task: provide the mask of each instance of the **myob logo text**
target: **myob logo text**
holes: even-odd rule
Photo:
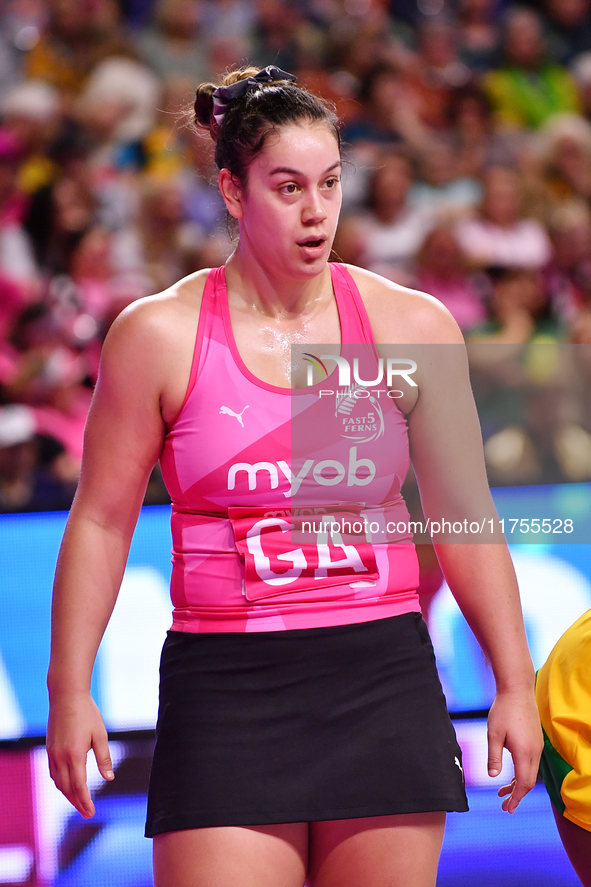
[[[304,480],[311,473],[311,480],[322,486],[335,486],[346,480],[346,486],[365,486],[373,480],[376,474],[376,466],[372,460],[365,458],[357,458],[357,446],[349,449],[348,466],[335,459],[327,459],[316,462],[312,459],[306,460],[297,474],[293,473],[289,465],[283,459],[277,462],[261,461],[255,463],[239,462],[232,464],[228,469],[227,487],[229,491],[235,489],[238,480],[241,484],[247,479],[249,491],[256,490],[260,473],[264,483],[268,483],[271,489],[276,489],[279,485],[279,471],[290,483],[290,488],[282,494],[287,498],[296,494]],[[361,468],[366,472],[362,475],[357,473]]]

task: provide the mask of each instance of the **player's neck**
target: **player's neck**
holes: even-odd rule
[[[332,298],[332,287],[329,268],[325,265],[319,273],[307,278],[295,279],[249,259],[239,247],[226,263],[226,278],[229,296],[234,303],[243,302],[243,307],[263,316],[279,320],[309,315],[321,310]]]

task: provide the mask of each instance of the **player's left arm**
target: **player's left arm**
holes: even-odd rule
[[[451,531],[432,535],[435,549],[450,588],[491,665],[496,680],[496,696],[489,713],[488,736],[489,748],[488,767],[491,777],[501,772],[503,746],[511,752],[515,768],[515,780],[501,791],[504,809],[511,813],[535,783],[542,746],[541,728],[534,698],[534,672],[526,638],[517,583],[510,555],[500,528],[487,481],[480,425],[471,389],[466,350],[460,330],[446,308],[430,297],[383,283],[373,277],[368,279],[370,318],[374,329],[379,328],[379,340],[387,351],[388,338],[396,344],[395,353],[407,355],[417,363],[415,376],[419,394],[408,418],[411,457],[419,485],[424,513],[432,521],[447,521]],[[466,532],[466,526],[475,529],[478,521],[478,533]],[[453,525],[464,529],[454,534]],[[395,310],[388,310],[388,300]]]
[[[542,746],[542,735],[534,697],[534,672],[526,638],[516,578],[509,552],[501,533],[487,480],[479,421],[471,390],[466,351],[458,341],[456,324],[443,315],[433,319],[433,338],[440,338],[442,343],[425,346],[423,359],[417,356],[419,397],[409,417],[411,456],[418,481],[425,515],[441,521],[448,517],[451,532],[442,532],[442,542],[434,541],[436,553],[449,586],[492,667],[496,683],[496,694],[488,719],[489,774],[494,777],[501,771],[503,746],[512,753],[516,778],[499,793],[504,796],[503,809],[513,813],[520,801],[535,785]],[[462,526],[462,532],[456,534],[453,528]]]

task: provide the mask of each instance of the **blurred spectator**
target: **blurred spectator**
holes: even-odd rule
[[[24,288],[13,281],[6,277],[0,276],[0,348],[3,339],[8,335],[16,318],[24,308],[28,301],[26,292]]]
[[[427,17],[418,27],[418,63],[414,70],[409,70],[407,75],[411,88],[417,97],[419,118],[426,124],[438,128],[444,128],[448,119],[453,90],[467,84],[470,76],[469,70],[459,57],[457,30],[451,22],[438,17]]]
[[[24,56],[38,41],[45,14],[45,5],[43,0],[8,0],[3,4],[0,19],[0,101],[5,93],[22,79]]]
[[[119,0],[123,16],[126,22],[133,28],[138,28],[144,25],[148,22],[151,10],[153,4],[153,0]]]
[[[179,187],[182,199],[184,216],[198,227],[204,237],[219,230],[225,212],[225,208],[217,187],[217,172],[213,159],[213,144],[210,137],[192,127],[187,109],[187,99],[182,80],[171,80],[166,84],[161,106],[155,125],[143,140],[142,149],[145,164],[143,170],[145,178],[158,182],[171,182]]]
[[[554,342],[560,338],[560,327],[550,311],[550,303],[541,272],[524,269],[491,269],[492,289],[489,319],[479,328],[472,331],[469,336],[469,342],[481,344],[518,345],[530,342]],[[498,349],[498,360],[503,359],[503,349]]]
[[[201,27],[202,8],[200,0],[156,0],[153,7],[152,23],[138,31],[134,38],[136,48],[144,62],[152,69],[157,76],[165,80],[175,76],[182,76],[194,89],[197,84],[212,77],[218,72],[210,72],[207,67],[208,45]]]
[[[214,72],[230,70],[243,65],[245,61],[249,56],[248,48],[251,42],[248,39],[237,34],[232,34],[225,36],[219,36],[214,38],[210,38],[208,42],[208,51],[207,64],[209,71],[215,74]],[[194,92],[194,84],[191,84],[192,90]]]
[[[586,309],[578,314],[571,326],[568,341],[572,344],[591,346],[591,308],[587,307]],[[581,351],[586,355],[586,364],[587,374],[591,373],[591,348],[586,348]]]
[[[591,308],[591,212],[586,204],[578,199],[562,204],[555,210],[550,218],[550,231],[553,247],[553,258],[545,270],[546,284],[557,316],[568,326],[574,324],[581,313]]]
[[[59,458],[63,449],[50,438],[41,437],[35,433],[35,420],[30,410],[23,406],[11,405],[0,408],[0,512],[10,512],[46,510],[64,510],[70,507],[76,484],[60,479]]]
[[[579,112],[580,106],[576,85],[569,73],[563,68],[549,61],[546,56],[542,27],[539,16],[531,10],[513,7],[506,15],[503,43],[505,62],[503,66],[486,74],[483,80],[483,85],[491,99],[499,123],[508,127],[538,128],[553,114],[561,112]]]
[[[417,263],[416,288],[432,295],[441,301],[449,310],[462,330],[468,331],[482,324],[486,318],[486,312],[476,280],[469,274],[464,257],[452,229],[446,226],[436,228],[428,234],[418,255]]]
[[[419,179],[412,187],[410,193],[410,201],[413,206],[427,208],[440,214],[455,215],[474,207],[482,197],[482,187],[478,178],[463,175],[458,163],[457,155],[451,142],[442,138],[433,138],[428,151],[425,146],[420,153],[419,170]]]
[[[552,204],[556,205],[563,201],[569,201],[578,196],[591,200],[591,123],[580,116],[572,114],[563,114],[552,117],[539,131],[536,147],[541,166],[540,173],[547,187],[549,198]]]
[[[345,124],[359,115],[359,103],[357,97],[359,86],[357,79],[341,68],[341,60],[332,53],[331,36],[334,32],[333,24],[339,5],[317,3],[313,0],[305,11],[309,14],[298,22],[296,44],[297,61],[296,68],[300,82],[312,92],[335,104],[339,119]],[[242,51],[241,59],[248,57],[248,51]],[[334,64],[328,61],[332,54]],[[252,28],[251,33],[256,33]]]
[[[32,294],[37,278],[37,271],[31,246],[22,225],[27,205],[26,195],[17,186],[17,175],[22,155],[22,148],[16,138],[10,131],[0,128],[0,274],[17,283]]]
[[[493,165],[512,165],[519,156],[522,140],[519,134],[495,129],[491,103],[485,92],[477,86],[469,85],[455,91],[450,109],[449,128],[449,135],[453,148],[457,173],[460,177],[479,178],[486,167]]]
[[[363,81],[368,72],[380,63],[387,63],[401,70],[413,62],[415,55],[411,48],[414,43],[413,31],[401,26],[399,21],[388,17],[384,4],[377,0],[369,0],[363,3],[348,3],[337,0],[332,13],[333,21],[328,33],[328,62],[331,67],[345,72],[359,83]]]
[[[463,62],[472,70],[481,71],[491,67],[498,51],[500,35],[496,14],[497,0],[459,0],[459,40],[460,56]]]
[[[8,91],[0,104],[3,127],[14,135],[21,149],[21,159],[18,175],[17,184],[22,191],[29,194],[52,181],[58,173],[56,164],[48,157],[51,145],[58,131],[61,115],[61,103],[59,93],[55,88],[40,80],[23,80]]]
[[[119,26],[119,14],[116,0],[97,0],[93,3],[80,3],[76,0],[48,0],[48,18],[47,23],[38,41],[31,49],[26,58],[25,70],[28,77],[42,80],[53,85],[63,92],[65,96],[78,93],[84,84],[86,77],[99,61],[112,55],[130,54],[130,48]]]
[[[83,338],[90,338],[98,332],[107,317],[111,319],[113,315],[113,305],[117,292],[114,270],[112,263],[112,234],[105,229],[95,226],[84,235],[71,255],[69,266],[70,277],[76,287],[76,303],[81,315],[85,318],[85,323],[90,329]],[[126,305],[121,303],[118,307],[117,314]],[[81,327],[78,314],[78,330]],[[94,319],[94,326],[89,323]]]
[[[92,193],[98,203],[96,220],[113,231],[131,223],[138,208],[136,173],[143,167],[145,161],[142,142],[154,123],[156,105],[160,96],[160,83],[147,67],[130,59],[111,57],[95,67],[77,104],[77,119],[88,140],[88,153],[85,163]]]
[[[393,144],[400,143],[402,139],[397,127],[396,108],[400,101],[400,94],[404,89],[401,76],[398,71],[391,63],[379,62],[367,71],[361,81],[358,96],[362,108],[361,113],[348,124],[344,132],[344,139],[346,143],[354,145],[359,142],[368,142],[374,145]]]
[[[14,367],[10,380],[4,384],[4,391],[10,401],[27,405],[34,419],[36,432],[51,437],[60,443],[63,452],[61,463],[62,477],[73,481],[77,478],[81,461],[83,433],[92,390],[84,384],[88,369],[84,356],[70,339],[68,322],[76,310],[74,293],[64,288],[58,292],[55,286],[53,300],[28,306],[18,319],[11,336],[11,343],[16,351]]]
[[[188,220],[179,184],[168,180],[144,181],[137,224],[119,236],[117,247],[120,265],[129,263],[128,267],[136,267],[149,277],[154,291],[165,289],[197,267],[196,256],[202,245],[203,232],[198,225]]]
[[[323,36],[319,28],[303,14],[302,4],[296,4],[280,0],[257,0],[256,7],[257,13],[252,32],[251,56],[258,65],[265,66],[270,58],[282,69],[291,71],[299,69],[304,58],[313,50],[322,52]]]
[[[185,216],[188,221],[195,224],[204,236],[219,233],[222,228],[222,222],[225,217],[225,206],[218,191],[212,156],[212,143],[210,139],[206,141],[202,133],[196,133],[188,130],[184,156],[192,162],[181,171],[178,179],[181,188]]]
[[[140,167],[143,162],[139,145],[154,124],[156,108],[161,92],[160,83],[147,67],[133,60],[114,56],[99,63],[88,78],[78,104],[78,115],[86,131],[91,135],[95,146],[88,159],[93,167],[108,170],[117,170],[130,166]]]
[[[567,341],[576,347],[572,348],[572,361],[579,380],[578,391],[581,403],[581,421],[587,431],[591,431],[591,307],[587,307],[579,313],[571,324]]]
[[[162,178],[175,177],[190,166],[190,158],[186,153],[187,143],[191,129],[190,105],[191,95],[187,90],[184,78],[175,78],[168,79],[164,84],[154,116],[153,126],[146,132],[142,141],[141,150],[143,158],[143,173],[149,177]],[[209,154],[213,158],[213,147]],[[210,168],[212,175],[214,167]],[[205,137],[202,144],[206,144]]]
[[[370,67],[362,73],[360,97],[366,106],[363,115],[369,124],[369,136],[380,141],[395,141],[400,139],[401,134],[412,143],[425,140],[429,129],[443,130],[447,124],[453,90],[467,84],[470,72],[459,58],[455,30],[447,20],[425,20],[421,23],[417,33],[418,46],[415,52],[394,41],[388,51],[384,48]]]
[[[81,168],[75,166],[70,175],[64,175],[55,182],[38,190],[33,196],[27,217],[26,226],[31,238],[39,266],[44,271],[50,273],[62,273],[67,270],[71,254],[81,238],[91,226],[97,212],[97,201],[88,183],[89,171],[83,164]]]
[[[588,120],[591,120],[591,50],[582,54],[576,58],[570,69],[578,90],[581,114]]]
[[[348,219],[350,242],[356,242],[361,265],[405,285],[411,283],[414,260],[427,234],[434,225],[433,213],[427,208],[413,207],[409,200],[409,193],[412,182],[411,165],[406,157],[394,151],[381,153],[377,167],[371,176],[367,204],[364,211]]]
[[[548,50],[552,59],[561,64],[567,65],[580,53],[591,50],[591,20],[590,16],[591,6],[590,0],[545,0],[545,33]]]
[[[203,0],[201,16],[204,31],[209,35],[210,39],[216,39],[230,37],[237,37],[248,39],[257,21],[257,13],[256,6],[249,0]]]
[[[457,235],[462,248],[472,264],[479,267],[496,266],[512,268],[542,268],[551,258],[551,244],[545,229],[537,220],[524,217],[524,193],[519,174],[514,170],[502,167],[490,167],[483,176],[484,195],[478,214],[460,221],[457,227]]]
[[[491,144],[493,139],[492,112],[490,103],[484,92],[470,87],[456,91],[450,110],[450,123],[454,152],[459,173],[471,177],[480,176],[485,166],[490,163]]]

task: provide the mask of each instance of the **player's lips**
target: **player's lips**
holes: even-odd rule
[[[326,237],[321,236],[317,238],[310,237],[305,240],[298,242],[298,246],[309,249],[319,249],[323,247],[326,241]]]

